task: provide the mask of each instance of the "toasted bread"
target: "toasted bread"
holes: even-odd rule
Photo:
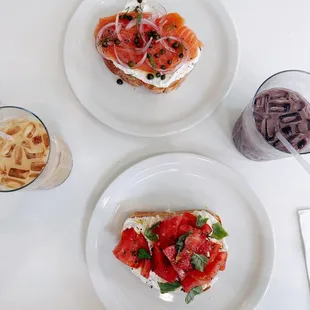
[[[208,210],[186,210],[182,211],[173,211],[155,212],[136,212],[133,214],[132,214],[131,218],[151,217],[153,217],[158,216],[165,219],[170,218],[177,215],[181,215],[185,213],[191,213],[195,211],[206,211],[212,215],[221,223],[221,218],[216,214]]]

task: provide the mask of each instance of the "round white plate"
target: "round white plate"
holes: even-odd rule
[[[238,63],[238,41],[234,25],[225,9],[219,0],[157,0],[166,7],[168,12],[176,11],[185,17],[187,25],[194,30],[205,45],[201,59],[194,70],[179,89],[169,94],[154,95],[143,87],[135,88],[126,84],[121,86],[116,83],[117,77],[108,70],[95,47],[93,33],[100,17],[113,15],[125,8],[126,0],[84,0],[75,13],[70,22],[65,39],[64,52],[64,62],[67,75],[72,88],[77,97],[84,107],[95,117],[103,123],[114,129],[127,134],[146,137],[156,137],[170,135],[191,128],[210,115],[219,104],[223,101],[230,89],[235,75]]]
[[[94,211],[88,231],[86,251],[88,266],[95,290],[107,310],[134,310],[139,309],[158,310],[165,309],[170,310],[193,309],[231,310],[252,309],[258,304],[268,287],[274,263],[274,240],[273,231],[266,211],[260,201],[239,175],[228,167],[212,160],[192,154],[175,153],[157,156],[140,162],[123,173],[109,186],[100,199]],[[196,297],[194,301],[187,306],[184,301],[185,294],[181,292],[173,294],[160,295],[158,291],[147,286],[131,273],[130,269],[121,263],[113,256],[112,251],[119,241],[121,231],[124,220],[130,216],[134,211],[152,211],[196,209],[202,209],[206,207],[220,215],[224,227],[230,234],[227,239],[229,250],[227,269],[219,274],[219,280],[210,290]]]

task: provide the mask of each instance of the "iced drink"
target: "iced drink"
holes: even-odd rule
[[[271,82],[264,90],[263,85],[255,97],[252,104],[248,105],[247,107],[236,123],[233,130],[233,139],[237,148],[243,155],[252,160],[267,160],[287,157],[289,152],[276,136],[277,132],[281,133],[298,152],[302,154],[310,151],[310,105],[303,95],[294,90],[282,87],[269,87],[277,84],[272,81],[276,76],[270,78]],[[278,74],[288,74],[290,71]],[[302,74],[308,74],[301,72],[292,72]],[[280,85],[285,85],[282,80]]]
[[[13,119],[0,124],[0,130],[9,136],[10,140],[0,137],[0,184],[4,187],[10,189],[17,189],[28,184],[38,177],[43,169],[46,165],[49,153],[49,140],[48,135],[41,123],[24,119]]]
[[[69,177],[72,167],[72,158],[70,150],[62,139],[52,134],[47,129],[40,119],[30,112],[21,108],[13,107],[0,107],[0,133],[3,133],[0,137],[0,192],[15,191],[23,188],[30,189],[48,189],[53,188],[63,183]]]

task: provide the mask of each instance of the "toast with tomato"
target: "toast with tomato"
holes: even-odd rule
[[[101,55],[108,69],[126,82],[135,87],[142,86],[155,93],[166,93],[178,88],[199,61],[203,45],[194,32],[186,26],[183,18],[177,13],[171,13],[167,14],[165,8],[158,4],[137,0],[136,4],[131,0],[124,11],[116,15],[101,18],[95,29],[94,34],[97,52]]]
[[[158,288],[162,294],[182,290],[187,294],[185,299],[186,303],[191,302],[195,296],[207,290],[216,282],[218,273],[225,270],[228,253],[228,248],[225,239],[228,235],[222,224],[220,217],[212,212],[204,210],[191,210],[187,211],[167,212],[136,212],[129,218],[124,223],[120,241],[113,251],[116,258],[124,264],[130,267],[134,274],[151,287]]]

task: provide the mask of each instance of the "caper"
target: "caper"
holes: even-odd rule
[[[154,79],[154,75],[152,74],[148,74],[147,77],[148,80],[153,80]]]
[[[162,65],[161,68],[162,70],[166,70],[166,66],[164,65]]]
[[[166,51],[165,49],[161,49],[160,52],[161,55],[163,55],[167,52]]]
[[[166,76],[167,75],[162,75],[161,78],[161,80],[165,80]]]
[[[116,45],[120,45],[121,43],[119,39],[115,39],[114,42]]]
[[[153,55],[156,57],[154,58],[159,58],[161,56],[157,53]]]
[[[128,64],[129,67],[132,68],[134,67],[134,62],[133,61],[129,61]]]
[[[182,54],[181,52],[179,55],[179,58],[183,58],[184,56],[183,52]]]
[[[157,78],[160,78],[161,76],[160,72],[157,72],[156,75]]]
[[[168,60],[167,62],[170,66],[172,64],[172,60]]]
[[[174,42],[176,43],[173,43],[172,47],[176,49],[180,46],[179,42]]]

